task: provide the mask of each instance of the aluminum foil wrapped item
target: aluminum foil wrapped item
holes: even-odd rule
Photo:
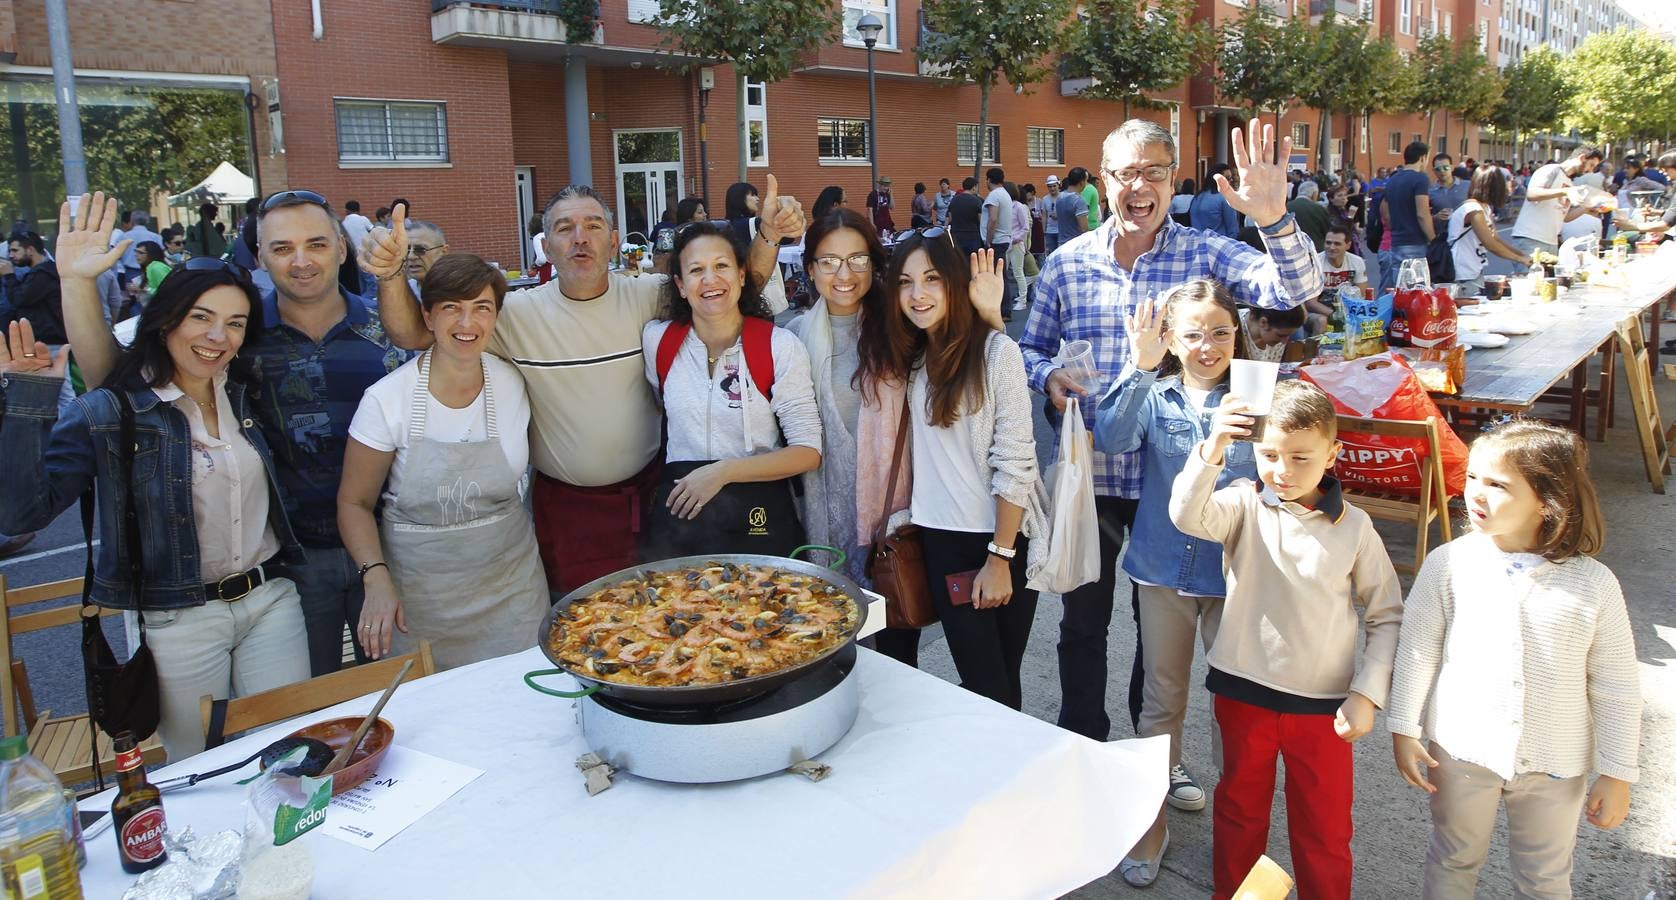
[[[222,900],[234,897],[239,878],[242,837],[238,831],[223,831],[200,839],[188,827],[177,835],[171,832],[163,837],[168,858],[164,864],[143,874],[123,895],[123,900]]]

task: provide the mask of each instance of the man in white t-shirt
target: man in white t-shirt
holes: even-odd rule
[[[360,204],[355,199],[345,202],[344,208],[346,213],[341,222],[350,240],[350,246],[360,248],[364,240],[373,227],[372,221],[360,213]]]
[[[532,503],[537,538],[551,591],[561,595],[593,579],[638,563],[636,532],[658,477],[662,412],[644,373],[641,337],[645,324],[655,318],[668,277],[614,272],[608,267],[620,242],[609,203],[589,185],[569,185],[550,198],[543,212],[544,245],[556,275],[549,283],[507,294],[488,351],[514,364],[525,378],[531,412],[530,459],[537,471]],[[365,267],[379,278],[380,315],[386,332],[398,346],[415,350],[429,345],[431,339],[403,274],[408,241],[404,209],[396,209],[391,233],[369,252]],[[756,235],[751,241],[749,269],[764,284],[775,269],[780,239],[801,237],[806,224],[802,207],[791,197],[779,198],[776,178],[769,174]]]
[[[1347,284],[1364,289],[1369,283],[1364,258],[1349,251],[1353,233],[1348,225],[1336,222],[1328,226],[1324,239],[1324,249],[1318,256],[1323,273],[1324,290],[1319,298],[1306,301],[1308,331],[1312,334],[1324,331],[1339,289]]]
[[[1010,268],[1006,263],[1006,255],[1010,248],[1013,214],[1013,198],[1006,189],[1004,169],[992,166],[986,173],[987,191],[983,204],[981,231],[983,245],[993,248],[996,259],[1004,263],[1003,277],[1005,288],[1002,306],[1003,318],[1010,320],[1011,309],[1016,298],[1016,289]]]
[[[1598,148],[1581,146],[1565,161],[1545,165],[1537,169],[1528,180],[1525,198],[1511,233],[1515,245],[1528,254],[1540,250],[1553,254],[1557,253],[1562,224],[1585,214],[1589,210],[1576,202],[1588,188],[1574,184],[1574,177],[1595,171],[1604,156]]]

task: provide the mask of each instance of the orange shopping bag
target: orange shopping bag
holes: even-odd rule
[[[1444,417],[1403,357],[1388,352],[1353,360],[1306,366],[1301,371],[1302,377],[1322,388],[1330,396],[1339,414],[1375,419],[1420,421],[1433,416],[1439,422],[1438,436],[1447,493],[1453,497],[1463,493],[1468,448],[1444,422]],[[1344,445],[1334,472],[1346,485],[1419,497],[1421,482],[1421,464],[1430,454],[1425,440],[1341,431],[1338,437]]]

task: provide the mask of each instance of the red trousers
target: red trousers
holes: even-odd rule
[[[616,484],[597,487],[579,487],[536,473],[532,494],[532,511],[537,541],[550,591],[563,595],[593,580],[639,563],[637,542],[643,519],[661,466],[661,455],[636,475]]]
[[[1280,713],[1218,695],[1214,698],[1216,719],[1221,732],[1224,758],[1221,778],[1215,790],[1213,810],[1214,900],[1228,900],[1267,847],[1275,785],[1277,754],[1285,759],[1285,793],[1292,864],[1300,900],[1349,898],[1352,879],[1351,839],[1354,779],[1352,747],[1335,734],[1333,716]]]

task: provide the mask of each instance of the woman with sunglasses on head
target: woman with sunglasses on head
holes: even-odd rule
[[[370,562],[356,638],[370,658],[413,651],[418,639],[429,639],[439,668],[451,668],[525,649],[533,644],[550,597],[529,514],[522,502],[527,487],[529,406],[522,376],[512,364],[487,353],[507,288],[503,274],[475,255],[443,255],[423,276],[420,301],[433,346],[366,390],[351,424],[338,497],[338,523],[350,556]]]
[[[862,383],[892,398],[879,406],[896,416],[887,426],[894,447],[895,431],[907,419],[912,475],[908,519],[921,528],[928,587],[964,688],[1016,709],[1022,705],[1020,670],[1038,596],[1027,584],[1027,576],[1039,572],[1047,551],[1047,519],[1041,507],[1030,397],[1019,346],[981,317],[975,302],[987,308],[998,305],[1004,291],[1001,262],[986,250],[966,257],[946,234],[935,229],[911,235],[898,245],[883,280],[893,306],[880,316],[862,319]]]
[[[141,315],[133,343],[121,353],[103,387],[76,399],[60,417],[56,400],[66,368],[65,353],[49,354],[25,321],[13,325],[0,352],[0,452],[16,475],[0,495],[0,531],[42,529],[90,489],[95,489],[101,538],[90,597],[102,607],[137,611],[141,633],[155,658],[160,686],[161,737],[171,760],[183,758],[204,748],[198,698],[246,695],[307,679],[309,669],[300,596],[282,567],[303,562],[273,475],[272,453],[254,421],[253,374],[237,355],[248,333],[259,329],[262,310],[257,293],[237,269],[218,259],[200,257],[165,279]],[[95,305],[94,278],[127,250],[127,240],[110,247],[102,229],[88,226],[87,199],[74,225],[66,203],[61,210],[57,255],[66,305]],[[102,211],[105,221],[115,221],[115,200]]]
[[[645,373],[665,412],[667,437],[662,473],[653,494],[651,519],[642,532],[643,554],[648,560],[711,553],[758,553],[784,557],[805,541],[793,503],[790,479],[817,468],[821,463],[822,428],[811,379],[808,352],[793,334],[772,324],[772,317],[747,269],[747,250],[726,222],[691,223],[676,235],[665,298],[668,320],[648,322],[641,334]]]

